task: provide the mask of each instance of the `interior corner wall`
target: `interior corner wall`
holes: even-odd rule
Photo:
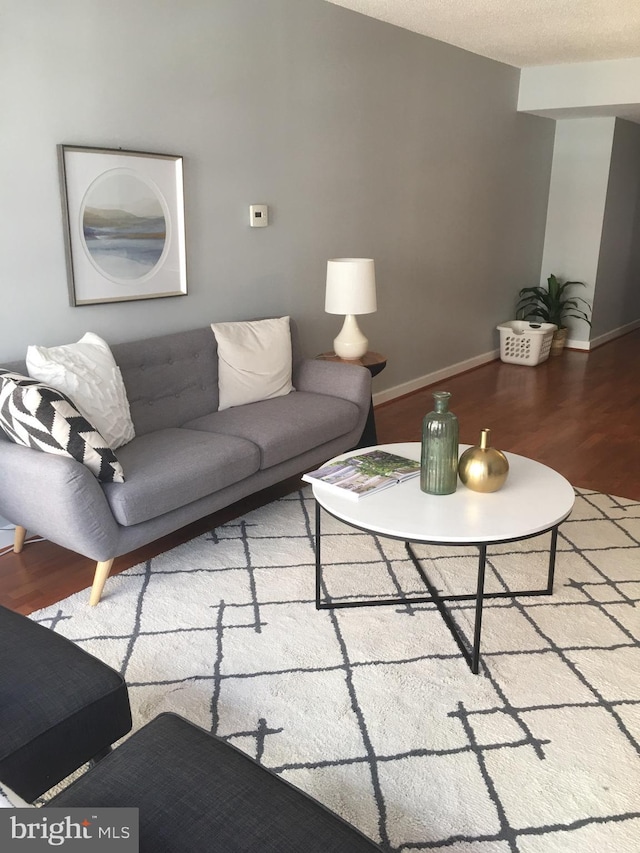
[[[341,320],[323,313],[326,259],[343,255],[375,258],[379,309],[360,323],[373,348],[388,355],[388,367],[376,380],[378,389],[391,387],[497,348],[496,323],[513,315],[518,288],[539,276],[553,143],[553,121],[516,112],[519,70],[319,0],[58,0],[22,0],[4,4],[0,32],[3,227],[0,232],[0,281],[3,309],[0,361],[22,357],[28,344],[54,345],[75,340],[91,330],[113,343],[228,320],[290,314],[298,319],[307,355],[329,349]],[[58,143],[183,155],[184,159],[188,296],[77,307],[69,306],[56,149]],[[248,227],[249,204],[270,204],[270,226],[259,230]]]
[[[596,285],[595,304],[592,333],[594,337],[602,336],[616,329],[624,328],[640,320],[640,125],[617,118],[615,125]]]
[[[558,119],[556,129],[541,277],[541,285],[552,273],[563,279],[583,281],[587,287],[578,289],[575,293],[593,304],[592,322],[595,328],[598,321],[598,299],[595,293],[607,195],[615,122],[613,118]],[[589,342],[591,328],[583,320],[568,320],[569,337],[572,342]]]

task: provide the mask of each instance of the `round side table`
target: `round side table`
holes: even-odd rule
[[[387,357],[381,354],[373,351],[368,351],[361,358],[355,359],[345,359],[338,356],[333,352],[326,352],[316,356],[317,359],[359,365],[366,367],[369,371],[372,377],[378,375],[385,367],[387,363]],[[372,446],[377,444],[377,436],[373,403],[371,398],[369,411],[364,429],[356,448]]]

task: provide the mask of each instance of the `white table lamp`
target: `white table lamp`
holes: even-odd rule
[[[355,315],[371,313],[377,311],[374,260],[364,258],[339,258],[328,260],[327,265],[325,308],[326,313],[345,315],[344,323],[340,332],[333,342],[335,354],[346,359],[358,359],[366,353],[368,348],[368,341],[359,328]]]

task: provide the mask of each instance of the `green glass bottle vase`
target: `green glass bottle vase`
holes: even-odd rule
[[[447,409],[451,395],[448,391],[433,392],[435,410],[424,416],[422,431],[421,466],[420,485],[425,494],[446,495],[455,492],[457,486],[459,425],[457,417]]]

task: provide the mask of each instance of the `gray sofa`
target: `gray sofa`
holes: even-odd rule
[[[284,396],[218,411],[217,349],[215,336],[209,327],[111,346],[112,352],[123,376],[137,437],[115,452],[125,471],[125,483],[100,483],[83,463],[9,442],[0,428],[0,514],[17,526],[14,550],[21,551],[26,530],[97,561],[89,603],[98,604],[114,558],[137,548],[273,484],[310,469],[359,443],[370,405],[371,376],[365,368],[302,357],[294,321],[291,325],[294,391]],[[26,374],[25,362],[15,362],[5,367]]]

